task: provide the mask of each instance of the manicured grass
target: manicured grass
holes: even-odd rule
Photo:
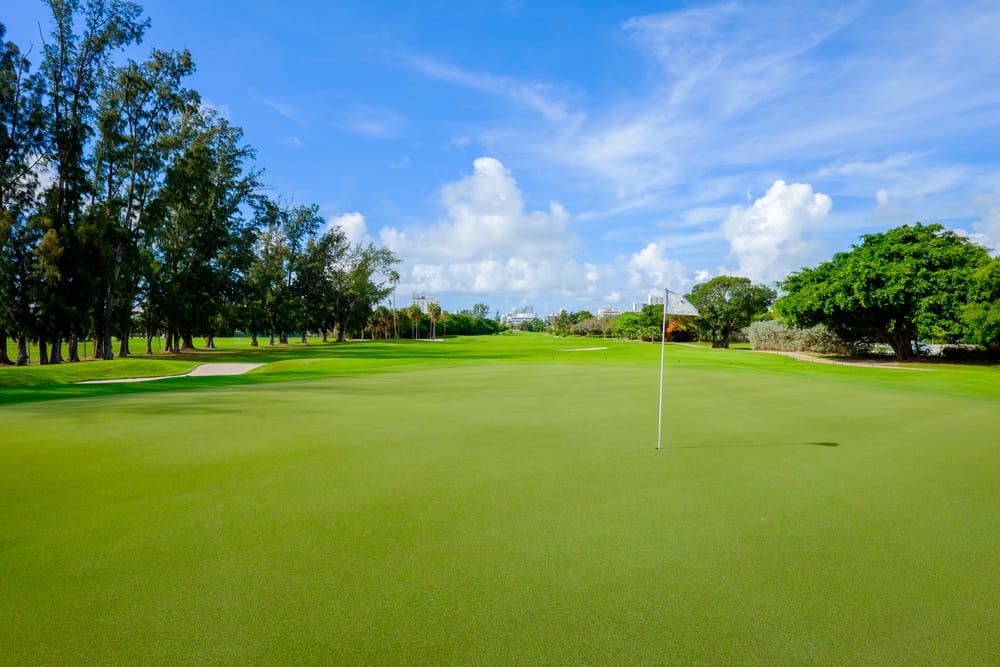
[[[523,335],[435,343],[389,342],[247,350],[234,341],[218,358],[272,363],[235,378],[186,378],[139,384],[7,387],[0,394],[0,663],[453,664],[995,664],[1000,658],[1000,596],[998,486],[1000,479],[1000,369],[936,366],[930,372],[829,366],[742,351],[668,347],[664,451],[655,452],[659,346]]]

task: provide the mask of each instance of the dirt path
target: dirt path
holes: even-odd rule
[[[849,366],[860,366],[901,370],[929,371],[933,369],[919,367],[888,360],[884,361],[880,360],[850,360],[834,359],[818,356],[808,353],[789,351],[763,350],[752,350],[755,352],[768,353],[781,355],[804,361]]]

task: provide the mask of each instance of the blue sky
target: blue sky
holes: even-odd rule
[[[325,217],[358,238],[392,247],[403,260],[397,304],[412,290],[440,297],[445,310],[459,310],[485,300],[496,311],[531,303],[539,313],[629,305],[665,285],[681,293],[714,275],[742,275],[769,285],[801,266],[812,266],[859,241],[861,235],[916,221],[939,222],[995,249],[1000,242],[1000,2],[534,2],[257,2],[226,0],[151,0],[143,4],[153,24],[135,58],[152,48],[190,49],[199,69],[188,83],[244,132],[274,193],[302,204],[317,203]],[[49,25],[42,2],[20,0],[0,11],[9,39],[39,54],[38,24]]]

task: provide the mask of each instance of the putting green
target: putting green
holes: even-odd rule
[[[579,341],[522,335],[448,341],[444,344],[380,343],[218,353],[228,361],[269,363],[245,375],[114,385],[8,387],[0,398],[0,663],[51,663],[594,664],[991,664],[1000,659],[997,484],[1000,479],[1000,387],[996,369],[937,366],[927,373],[820,365],[747,352],[668,347],[664,451],[655,452],[658,346],[601,341],[603,349],[561,353]]]

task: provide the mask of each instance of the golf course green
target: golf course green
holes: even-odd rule
[[[220,350],[48,367],[0,368],[0,664],[745,665],[987,665],[1000,657],[1000,367],[933,364],[847,366],[807,362],[773,354],[672,345],[666,347],[662,451],[656,451],[660,345],[522,334],[438,341],[383,341],[249,349],[248,339],[227,339]],[[245,374],[118,384],[75,384],[87,379],[181,374],[210,361],[266,364]]]

